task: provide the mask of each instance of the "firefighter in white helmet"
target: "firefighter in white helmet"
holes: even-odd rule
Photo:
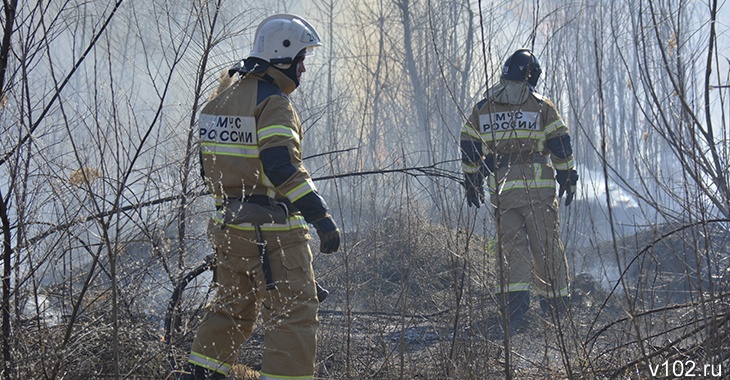
[[[559,187],[558,197],[566,196],[564,204],[568,206],[572,201],[578,177],[574,164],[572,148],[568,129],[552,102],[534,90],[541,73],[540,63],[529,49],[519,49],[506,60],[499,83],[486,91],[485,98],[474,107],[467,123],[462,128],[460,138],[467,201],[469,206],[479,207],[484,201],[483,182],[487,178],[491,202],[495,209],[495,217],[501,224],[499,240],[502,245],[504,259],[500,279],[495,292],[502,309],[509,317],[509,333],[520,331],[524,326],[525,316],[529,308],[532,277],[543,312],[558,311],[565,307],[569,294],[566,256],[560,237],[556,191],[556,180]]]
[[[314,374],[318,303],[312,266],[312,254],[308,245],[308,224],[314,225],[320,240],[320,251],[326,253],[338,251],[341,236],[325,202],[319,194],[302,162],[301,142],[304,136],[301,122],[288,97],[298,86],[301,74],[305,71],[304,60],[322,42],[314,27],[301,17],[288,14],[278,14],[264,19],[256,30],[254,45],[248,57],[230,70],[230,75],[240,77],[205,106],[199,117],[203,177],[210,191],[215,197],[217,209],[209,224],[209,236],[215,249],[214,284],[217,292],[196,335],[183,379],[224,379],[236,359],[239,348],[251,335],[260,310],[263,318],[264,348],[260,379],[311,379]]]

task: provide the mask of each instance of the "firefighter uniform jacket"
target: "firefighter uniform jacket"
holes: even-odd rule
[[[242,200],[268,198],[287,203],[291,208],[302,212],[291,215],[286,226],[264,226],[264,229],[287,229],[306,228],[305,218],[309,223],[327,212],[326,204],[318,194],[309,174],[302,164],[301,144],[303,137],[303,129],[299,118],[288,96],[295,88],[292,81],[277,69],[270,67],[264,72],[248,74],[223,91],[206,105],[201,113],[199,121],[203,172],[206,183],[210,191],[215,197],[217,207],[226,199],[238,199]],[[242,229],[254,229],[245,223],[231,227]],[[220,220],[220,214],[213,218]]]
[[[573,169],[574,163],[568,130],[552,102],[541,95],[534,92],[527,82],[502,80],[500,84],[489,89],[484,99],[475,106],[467,122],[461,130],[462,166],[465,173],[480,173],[484,176],[489,176],[488,187],[492,196],[500,194],[503,206],[512,207],[520,207],[555,194],[555,174],[553,169],[562,170]]]

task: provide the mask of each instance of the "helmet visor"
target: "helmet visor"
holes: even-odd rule
[[[315,51],[314,51],[316,46],[307,46],[306,48],[301,51],[298,55],[299,56],[305,56],[310,57],[315,55]]]

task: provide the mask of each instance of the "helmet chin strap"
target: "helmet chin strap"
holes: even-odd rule
[[[300,82],[297,76],[297,67],[299,63],[303,58],[303,54],[299,53],[290,64],[278,64],[272,65],[279,70],[292,80],[295,84],[295,88],[299,86]]]
[[[296,66],[295,64],[292,64],[288,65],[274,65],[275,69],[276,68],[283,73],[294,82],[296,87],[300,86],[299,85],[299,80],[297,79],[296,70]],[[282,67],[280,66],[289,66],[287,67]]]

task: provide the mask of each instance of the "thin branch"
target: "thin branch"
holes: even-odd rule
[[[66,86],[85,60],[103,34],[118,10],[124,0],[118,0],[111,12],[97,33],[92,39],[86,49],[58,87],[53,96],[31,127],[26,135],[21,138],[17,145],[11,148],[0,160],[0,166],[4,165],[10,157],[12,157],[15,153],[32,135],[41,124],[47,114],[59,98],[61,93]]]
[[[54,233],[66,230],[72,226],[94,220],[98,220],[115,214],[120,212],[125,213],[129,211],[138,210],[143,208],[177,201],[183,198],[197,197],[209,194],[207,190],[205,191],[194,191],[137,203],[120,207],[117,207],[91,215],[73,220],[66,223],[55,225],[43,232],[28,239],[24,246],[16,247],[14,249],[22,249],[33,245]],[[340,178],[374,175],[378,174],[382,175],[394,173],[401,173],[417,177],[421,176],[446,178],[462,184],[461,177],[455,172],[444,169],[438,168],[439,165],[452,162],[456,160],[449,160],[426,166],[413,167],[409,167],[397,169],[375,170],[345,173],[313,178],[313,181],[321,181]],[[11,227],[10,230],[17,228]]]

